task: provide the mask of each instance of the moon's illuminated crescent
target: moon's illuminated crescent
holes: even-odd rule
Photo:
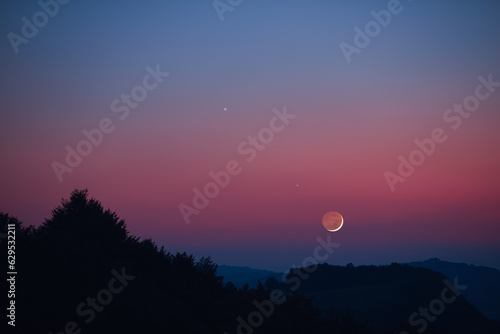
[[[333,232],[338,231],[343,225],[343,221],[344,223],[343,217],[339,213],[334,211],[329,211],[331,212],[328,212],[323,216],[322,223],[326,230]]]

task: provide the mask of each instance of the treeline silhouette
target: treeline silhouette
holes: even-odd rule
[[[223,279],[216,274],[217,267],[208,256],[197,261],[194,257],[185,253],[172,254],[149,239],[143,240],[129,234],[124,221],[114,212],[104,209],[100,202],[88,196],[88,190],[74,190],[68,200],[64,200],[39,227],[25,226],[15,218],[0,212],[0,233],[5,233],[8,224],[16,224],[16,265],[18,274],[16,284],[16,333],[226,333],[357,333],[371,333],[367,326],[358,322],[351,312],[330,310],[326,313],[313,306],[312,300],[299,293],[289,293],[284,303],[274,308],[274,312],[256,328],[238,328],[238,316],[246,321],[248,315],[257,309],[252,302],[270,299],[270,289],[260,284],[254,290],[247,287],[237,288],[231,283],[224,284]],[[2,254],[6,254],[6,242],[1,244]],[[4,301],[1,309],[6,310],[7,305]],[[4,278],[1,285],[6,289]]]

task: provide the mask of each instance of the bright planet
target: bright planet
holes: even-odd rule
[[[340,229],[343,225],[344,220],[343,219],[342,215],[335,211],[332,211],[328,212],[323,216],[322,223],[326,230],[330,232],[334,232],[340,230]]]

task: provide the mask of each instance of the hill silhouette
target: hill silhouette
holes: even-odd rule
[[[109,209],[105,210],[99,201],[88,197],[88,190],[74,190],[39,227],[25,226],[15,218],[0,212],[0,233],[6,233],[8,223],[16,225],[16,260],[18,274],[16,284],[16,333],[230,333],[334,333],[349,334],[382,332],[397,333],[402,330],[414,333],[416,328],[408,326],[408,316],[440,295],[445,276],[427,269],[394,264],[386,267],[320,265],[294,291],[289,283],[272,278],[264,285],[258,282],[255,288],[225,283],[217,273],[217,266],[208,256],[197,260],[193,256],[185,253],[172,254],[149,239],[142,240],[130,234],[124,221]],[[500,333],[498,324],[486,319],[460,295],[427,329],[425,333]],[[290,281],[300,268],[295,268],[289,274]],[[6,252],[6,243],[1,243],[0,247]],[[7,291],[5,277],[1,285]],[[2,299],[3,310],[7,308],[6,302]]]
[[[427,268],[436,271],[441,272],[449,278],[460,277],[462,281],[467,282],[469,287],[463,293],[467,300],[473,305],[482,313],[489,318],[493,320],[500,321],[500,271],[496,269],[492,268],[461,263],[454,263],[445,261],[435,258],[424,261],[408,263],[410,266]]]
[[[407,263],[406,264],[413,267],[423,267],[443,274],[452,282],[455,277],[459,277],[461,282],[467,283],[468,288],[462,292],[467,301],[479,310],[480,312],[491,320],[500,321],[500,288],[497,283],[500,282],[500,271],[494,268],[485,267],[462,263],[456,263],[444,261],[437,258],[434,258],[423,261]],[[244,267],[222,265],[218,267],[218,273],[223,276],[225,282],[230,282],[239,288],[246,284],[252,287],[256,287],[259,281],[264,282],[273,277],[280,281],[283,273]]]
[[[389,266],[337,266],[321,264],[306,280],[302,280],[296,291],[302,293],[307,297],[314,298],[314,305],[324,311],[339,309],[348,309],[359,319],[365,320],[367,325],[375,329],[376,333],[398,333],[403,330],[412,333],[499,333],[499,324],[489,320],[467,301],[461,294],[461,290],[457,290],[459,295],[453,296],[453,285],[461,286],[461,280],[449,281],[443,274],[424,268],[415,268],[408,265],[394,263]],[[298,277],[297,271],[305,269],[291,269],[283,283],[271,278],[266,282],[266,286],[271,289],[277,288],[284,289],[291,286],[296,287],[292,282]],[[433,320],[426,320],[426,316],[420,313],[421,308],[431,310],[428,316]],[[447,299],[454,299],[452,303],[443,302]],[[437,315],[433,315],[432,309],[439,311]],[[412,323],[408,320],[413,316]]]

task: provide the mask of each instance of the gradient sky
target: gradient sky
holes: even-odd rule
[[[331,209],[342,213],[346,224],[331,238],[342,245],[327,261],[331,263],[378,264],[421,260],[432,257],[500,268],[500,135],[500,87],[455,131],[442,119],[445,111],[474,93],[480,75],[500,81],[500,5],[499,1],[401,0],[402,10],[348,65],[338,45],[342,42],[353,44],[355,26],[364,27],[372,18],[369,11],[387,9],[387,1],[265,0],[244,1],[220,21],[211,1],[72,1],[59,7],[59,12],[15,53],[7,36],[11,31],[20,35],[23,15],[30,19],[41,9],[36,1],[5,0],[0,5],[0,65],[1,105],[0,132],[2,163],[0,167],[0,209],[30,224],[39,225],[74,188],[83,188],[124,219],[133,234],[153,240],[171,250],[211,256],[217,263],[283,270],[311,255],[318,237],[328,236],[321,224],[322,215]],[[230,159],[239,161],[243,172],[232,178],[229,186],[186,226],[178,207],[180,203],[192,204],[193,188],[202,188],[210,179],[208,172],[223,170]],[[395,192],[390,191],[383,172],[397,172],[399,154],[407,157],[416,147],[413,140],[427,138],[439,126],[449,137],[404,183],[397,183]],[[110,118],[116,128],[60,183],[51,166],[53,161],[64,162],[67,144],[74,148],[84,138],[81,131],[96,128],[102,118]],[[239,144],[268,125],[274,108],[284,109],[297,116],[250,164],[237,150]],[[126,119],[122,120],[110,108],[113,101],[142,83],[147,65],[171,73]]]

